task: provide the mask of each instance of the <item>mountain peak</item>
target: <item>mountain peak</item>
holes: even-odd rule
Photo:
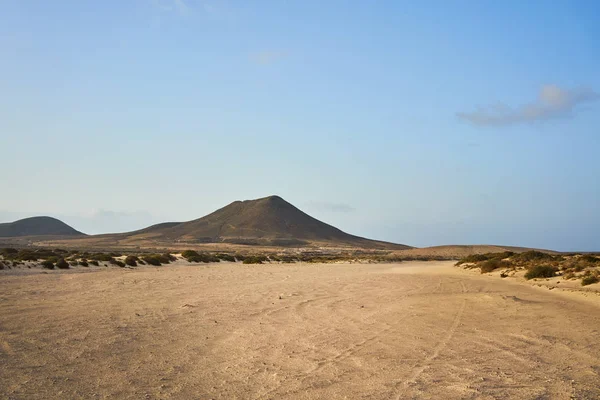
[[[269,196],[252,200],[246,200],[243,202],[278,202],[287,203],[283,198],[277,195],[271,195]]]
[[[221,242],[247,244],[274,245],[304,245],[315,243],[339,246],[394,248],[406,246],[374,241],[348,234],[305,213],[278,195],[272,195],[252,200],[236,201],[204,217],[192,221],[180,223],[173,226],[151,229],[152,237],[157,240],[197,243],[216,243]],[[142,232],[148,233],[147,229]]]

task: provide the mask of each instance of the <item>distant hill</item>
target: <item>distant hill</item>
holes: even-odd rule
[[[241,201],[236,201],[204,217],[187,222],[158,224],[138,231],[109,235],[101,235],[102,242],[107,243],[112,239],[120,243],[132,243],[136,241],[151,240],[163,243],[222,243],[283,246],[298,246],[309,244],[335,245],[368,248],[408,249],[408,246],[372,240],[348,234],[332,226],[313,218],[278,196],[271,196],[260,199]]]
[[[507,251],[511,251],[515,253],[521,253],[526,251],[535,250],[554,254],[559,253],[554,251],[542,249],[537,249],[522,247],[495,245],[445,245],[441,246],[436,246],[421,248],[415,248],[404,250],[399,252],[395,252],[396,255],[407,257],[412,257],[423,258],[430,257],[434,258],[438,257],[443,258],[447,257],[460,259],[473,254],[498,253]]]
[[[85,236],[85,235],[59,220],[51,217],[43,216],[23,219],[9,223],[0,223],[0,237],[12,237],[35,236]]]

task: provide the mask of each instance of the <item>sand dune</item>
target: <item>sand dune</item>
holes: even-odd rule
[[[244,266],[239,264],[183,265],[132,270],[113,269],[87,273],[54,273],[3,277],[0,283],[0,397],[13,399],[88,398],[174,399],[178,398],[251,399],[279,399],[354,398],[379,399],[428,398],[600,398],[599,303],[556,296],[554,292],[454,269],[451,262],[412,263],[394,264],[311,265],[305,264]]]

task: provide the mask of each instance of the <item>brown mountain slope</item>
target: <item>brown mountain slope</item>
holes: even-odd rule
[[[40,236],[84,236],[86,235],[76,230],[70,226],[59,220],[51,217],[43,216],[35,217],[22,219],[11,223],[0,223],[0,237],[10,238],[15,237]]]
[[[411,248],[407,246],[371,240],[348,234],[332,226],[313,218],[278,196],[271,196],[255,200],[236,201],[204,217],[189,222],[161,224],[138,231],[118,235],[120,240],[151,239],[162,242],[223,243],[266,245],[300,245],[308,243],[319,243],[335,245],[376,248],[392,248],[396,249]]]

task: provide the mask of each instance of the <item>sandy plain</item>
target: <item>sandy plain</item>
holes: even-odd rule
[[[179,263],[170,266],[129,269],[100,269],[88,272],[66,271],[0,276],[0,398],[7,399],[376,399],[571,399],[600,399],[600,302],[596,299],[552,291],[509,280],[472,273],[452,266],[454,262],[407,262],[396,264],[281,264],[247,265],[228,263],[193,265]]]

